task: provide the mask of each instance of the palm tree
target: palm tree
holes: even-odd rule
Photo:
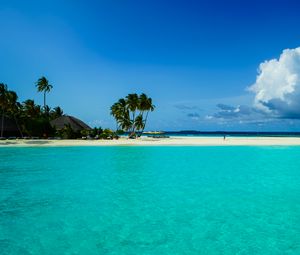
[[[23,138],[23,135],[17,119],[16,116],[16,115],[20,113],[20,109],[21,107],[20,103],[17,102],[18,98],[16,92],[12,91],[7,91],[7,113],[9,116],[14,118],[15,122],[20,133]]]
[[[7,91],[6,96],[6,98],[7,110],[9,114],[13,114],[16,113],[17,109],[17,101],[18,97],[16,93],[17,92],[11,91]]]
[[[131,132],[129,134],[130,137],[136,137],[135,131],[143,131],[145,127],[148,116],[149,111],[153,111],[155,107],[152,103],[152,99],[147,97],[144,93],[139,96],[136,94],[128,94],[125,99],[119,99],[119,101],[112,105],[110,111],[111,115],[115,118],[117,125],[117,130],[120,129]],[[146,111],[146,118],[143,117]]]
[[[152,100],[152,98],[148,98],[147,95],[144,103],[144,108],[147,112],[146,111],[146,116],[144,120],[144,123],[141,133],[142,134],[144,130],[146,125],[149,112],[152,111],[150,112],[154,111],[155,107],[155,105],[153,105]]]
[[[146,94],[142,93],[139,97],[139,105],[138,107],[142,114],[142,116],[144,112],[148,110],[148,98]]]
[[[110,110],[111,110],[110,114],[115,118],[116,122],[116,130],[120,129],[119,128],[119,124],[120,114],[119,107],[120,107],[118,103],[116,103],[112,105]]]
[[[17,101],[18,97],[16,93],[16,92],[8,90],[8,88],[6,84],[1,83],[0,86],[0,105],[2,113],[1,124],[1,137],[3,137],[4,125],[4,119],[5,115],[10,116],[8,117],[13,117],[15,121],[21,135],[22,136],[23,136],[20,128],[17,121],[16,116],[20,111],[20,105]]]
[[[54,108],[53,109],[50,113],[51,119],[55,119],[59,117],[63,116],[63,110],[58,106]]]
[[[131,132],[134,133],[135,127],[134,123],[136,112],[137,108],[138,110],[139,102],[139,98],[137,94],[136,93],[134,94],[128,94],[126,97],[126,104],[129,111],[132,112],[132,119],[131,119],[133,126],[132,124],[132,128]]]
[[[1,137],[3,137],[4,122],[4,118],[5,110],[7,106],[7,85],[2,83],[0,85],[0,104],[2,116],[1,119]]]
[[[50,116],[51,109],[47,104],[44,108],[44,113],[47,118]]]
[[[46,93],[49,93],[53,87],[46,78],[46,77],[42,76],[44,77],[39,78],[37,82],[36,81],[36,86],[38,90],[38,92],[43,92],[44,94],[44,110],[46,110]]]
[[[135,118],[135,122],[134,125],[135,123],[135,127],[137,131],[137,132],[143,129],[144,125],[143,118],[142,114],[140,114]]]
[[[124,130],[128,131],[132,126],[132,123],[130,119],[129,109],[128,109],[126,100],[122,98],[123,99],[121,99],[111,107],[111,114],[115,119],[117,123],[117,130],[121,128]]]
[[[29,99],[25,101],[24,101],[22,106],[23,110],[23,114],[24,114],[26,118],[36,118],[40,116],[41,114],[41,109],[40,105],[36,105],[34,101],[34,100]]]

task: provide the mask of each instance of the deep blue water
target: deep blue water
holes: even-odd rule
[[[124,147],[72,147],[50,148],[0,148],[0,255],[55,254],[210,254],[279,254],[300,254],[300,147]]]

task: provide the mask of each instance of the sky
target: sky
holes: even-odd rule
[[[21,102],[30,98],[42,105],[43,96],[36,91],[35,83],[39,77],[46,76],[54,88],[47,97],[47,103],[50,107],[61,106],[66,114],[78,117],[92,126],[115,127],[114,121],[110,114],[110,106],[120,98],[130,93],[145,93],[153,99],[157,109],[149,115],[147,130],[248,131],[300,131],[300,35],[299,31],[300,17],[300,1],[294,0],[248,0],[166,1],[160,0],[142,1],[110,0],[86,1],[56,0],[46,1],[0,0],[0,80],[17,93]]]

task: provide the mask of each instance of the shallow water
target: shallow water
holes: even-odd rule
[[[300,254],[300,147],[123,147],[72,147],[50,148],[0,148],[0,250],[3,255],[32,254],[156,254]]]

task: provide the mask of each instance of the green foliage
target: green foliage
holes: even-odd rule
[[[48,83],[50,82],[45,78],[47,77],[42,76],[41,79],[40,77],[36,83],[36,87],[38,88],[38,92],[50,92],[50,90],[54,87]]]
[[[4,84],[0,84],[0,95],[1,121],[1,136],[3,136],[4,116],[9,118],[15,120],[18,127],[21,135],[40,137],[46,137],[51,136],[55,134],[55,130],[51,127],[50,122],[50,109],[47,105],[43,111],[40,105],[35,104],[34,100],[29,99],[24,101],[23,103],[18,102],[18,97],[16,92],[8,90],[8,86]],[[50,88],[46,88],[46,92]]]
[[[100,138],[102,133],[103,133],[103,130],[100,126],[99,128],[95,127],[94,129],[90,130],[83,130],[80,132],[83,137],[85,137],[96,138],[96,139]]]
[[[103,133],[103,129],[100,127],[98,128],[96,127],[90,131],[90,136],[94,138],[97,137],[98,137]]]
[[[122,98],[117,102],[111,106],[111,114],[115,119],[117,123],[117,130],[121,129],[121,130],[129,132],[129,137],[134,138],[141,135],[145,128],[149,112],[154,110],[155,106],[152,103],[152,99],[148,97],[143,93],[139,96],[136,94],[129,94],[124,98]]]
[[[124,135],[125,134],[124,130],[119,129],[117,130],[116,130],[115,134],[118,135]]]
[[[135,118],[134,122],[135,128],[138,130],[142,130],[144,126],[143,116],[140,114]]]
[[[46,105],[46,93],[49,93],[53,87],[46,78],[46,77],[42,76],[44,77],[39,78],[37,82],[36,81],[36,86],[38,90],[38,92],[43,92],[44,96],[44,108],[45,112],[47,112]]]
[[[82,137],[86,137],[89,136],[90,132],[90,130],[83,129],[85,130],[81,130],[80,133]]]
[[[49,84],[48,80],[44,77],[42,77],[37,81],[36,85],[39,92],[44,92],[44,108],[34,102],[34,100],[28,99],[22,103],[18,102],[18,97],[16,92],[9,90],[6,84],[0,83],[0,124],[1,136],[3,136],[4,125],[6,117],[15,120],[20,132],[21,136],[40,137],[58,136],[65,139],[74,139],[83,137],[88,137],[98,139],[109,139],[118,138],[118,134],[133,127],[135,124],[134,115],[140,107],[140,100],[137,94],[131,94],[125,99],[120,99],[115,110],[120,126],[118,129],[118,133],[115,133],[109,129],[95,128],[91,130],[83,130],[79,132],[74,131],[70,125],[66,125],[62,130],[56,130],[50,125],[50,121],[64,115],[63,114],[63,110],[58,106],[52,109],[46,105],[46,93],[49,93],[53,86]],[[140,116],[137,120],[136,124],[140,129],[142,126]]]
[[[50,136],[54,136],[56,131],[50,124],[49,120],[46,118],[37,118],[29,119],[31,118],[26,118],[22,121],[22,125],[23,131],[27,136],[38,137],[42,137],[46,138]]]
[[[14,118],[15,119],[18,114],[20,109],[20,105],[17,101],[18,97],[16,93],[13,91],[8,90],[8,88],[6,84],[1,83],[0,86],[0,100],[1,120],[1,134],[0,132],[1,137],[3,137],[4,127],[4,122],[5,116]]]
[[[59,117],[63,116],[63,109],[62,111],[61,107],[57,106],[58,107],[52,108],[54,109],[50,111],[50,119],[53,120]]]
[[[71,126],[70,124],[66,125],[65,126],[65,127],[58,131],[57,130],[57,135],[62,138],[65,139],[74,139],[79,138],[81,137],[81,133],[79,132],[74,131]]]
[[[113,139],[115,136],[113,131],[109,129],[104,129],[102,133],[100,134],[99,138],[102,139]]]
[[[29,99],[25,101],[24,101],[22,105],[22,115],[26,118],[33,119],[40,118],[42,117],[42,113],[41,106],[35,104],[34,100]]]

